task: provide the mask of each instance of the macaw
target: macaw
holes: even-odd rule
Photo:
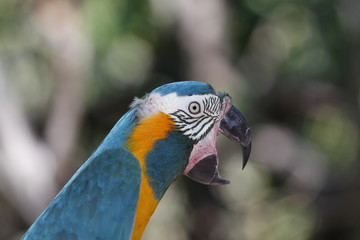
[[[221,178],[218,169],[218,158],[215,143],[217,135],[220,133],[240,143],[243,153],[243,169],[247,163],[251,149],[250,129],[244,117],[239,110],[232,105],[231,97],[227,94],[216,92],[209,84],[193,81],[171,83],[160,86],[142,98],[135,98],[128,112],[122,116],[97,149],[79,169],[45,210],[23,236],[24,240],[36,239],[63,240],[110,240],[114,239],[125,240],[140,240],[144,230],[151,216],[170,184],[180,175],[185,175],[195,181],[209,185],[222,185],[230,182]]]

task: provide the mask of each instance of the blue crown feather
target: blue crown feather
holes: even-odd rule
[[[156,92],[163,96],[172,93],[176,92],[178,96],[200,95],[209,94],[215,94],[215,90],[213,89],[211,85],[205,83],[193,81],[182,81],[180,82],[176,82],[163,85],[153,90],[151,93],[156,93]]]

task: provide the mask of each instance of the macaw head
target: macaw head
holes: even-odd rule
[[[167,129],[166,134],[158,139],[153,145],[150,151],[145,156],[147,173],[146,174],[156,189],[156,182],[160,182],[165,180],[169,184],[179,175],[183,174],[197,182],[209,185],[218,185],[227,184],[230,182],[221,178],[218,169],[219,160],[215,143],[217,136],[221,133],[233,140],[239,143],[243,153],[243,169],[248,161],[251,149],[251,142],[250,129],[245,118],[239,110],[232,105],[231,97],[225,93],[215,92],[213,88],[208,84],[192,81],[185,82],[177,82],[164,85],[157,88],[141,99],[136,98],[130,107],[137,108],[136,114],[141,126],[143,122],[148,121],[152,118],[153,125],[157,125]],[[153,139],[157,137],[151,134],[158,131],[159,127],[151,130],[151,133],[142,137]],[[160,196],[168,186],[164,186],[160,191]],[[152,127],[149,124],[147,129]]]
[[[117,123],[99,147],[82,167],[77,172],[30,229],[24,239],[67,239],[71,238],[86,239],[90,237],[100,239],[112,239],[117,238],[124,239],[139,240],[152,214],[169,185],[179,176],[183,174],[200,183],[211,185],[218,185],[230,183],[220,177],[218,169],[219,162],[215,144],[217,136],[221,133],[233,140],[239,142],[243,152],[243,168],[246,164],[251,150],[250,129],[243,115],[232,105],[230,96],[225,93],[217,93],[210,85],[199,82],[176,82],[159,87],[140,99],[135,99],[130,109]]]

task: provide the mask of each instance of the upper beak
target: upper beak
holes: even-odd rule
[[[226,136],[232,140],[240,143],[242,148],[243,156],[243,170],[246,165],[248,161],[250,155],[251,149],[251,143],[250,128],[245,118],[241,112],[235,107],[232,105],[222,120],[220,124],[220,131]]]

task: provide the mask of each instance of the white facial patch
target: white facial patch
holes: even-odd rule
[[[171,116],[178,130],[191,139],[195,141],[198,141],[205,137],[214,126],[214,125],[223,114],[225,107],[225,101],[221,102],[220,98],[213,94],[185,96],[179,96],[175,93],[173,93],[162,96],[158,93],[152,93],[141,99],[136,98],[130,107],[138,106],[137,114],[139,118],[146,118],[158,113],[163,112]]]

